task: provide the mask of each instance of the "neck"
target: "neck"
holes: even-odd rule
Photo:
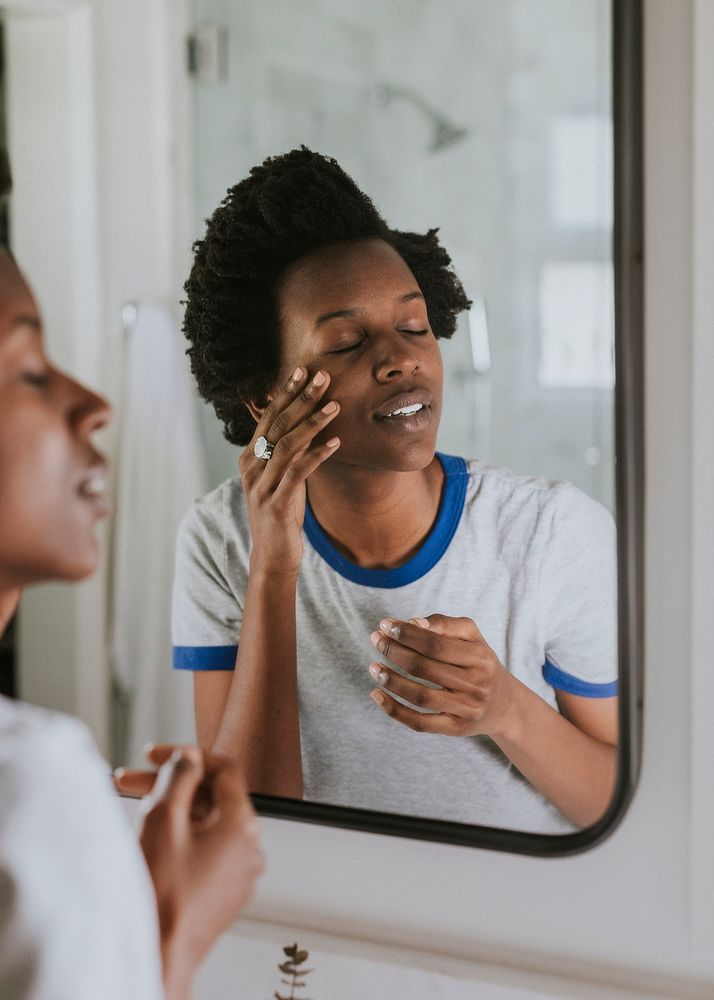
[[[13,588],[9,587],[0,590],[0,635],[3,634],[17,607],[21,591],[19,587]]]
[[[309,501],[316,518],[335,547],[351,561],[362,567],[390,569],[404,564],[418,551],[432,527],[438,512],[444,476],[440,461],[435,457],[425,469],[407,472],[395,472],[348,467],[337,463],[319,469],[309,479]]]

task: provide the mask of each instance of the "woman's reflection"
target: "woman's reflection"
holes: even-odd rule
[[[536,832],[565,832],[597,821],[612,797],[617,752],[615,531],[608,511],[575,488],[435,452],[442,399],[442,365],[438,339],[453,335],[458,314],[470,304],[435,231],[420,235],[392,230],[336,162],[304,149],[268,160],[233,188],[210,220],[188,280],[185,330],[200,391],[214,406],[230,442],[245,445],[238,476],[197,502],[186,517],[179,537],[174,602],[174,666],[194,670],[199,743],[243,762],[253,791]]]

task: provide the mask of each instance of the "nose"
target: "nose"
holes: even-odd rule
[[[113,417],[113,410],[110,403],[100,395],[72,379],[68,379],[69,387],[71,394],[70,419],[74,430],[81,436],[88,436],[106,426],[110,423]]]
[[[398,331],[394,331],[393,335],[385,336],[378,341],[377,348],[377,358],[373,369],[376,380],[380,382],[387,382],[396,378],[412,375],[419,367],[419,361],[415,346]]]

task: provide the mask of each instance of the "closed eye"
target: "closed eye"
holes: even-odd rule
[[[48,387],[50,383],[50,375],[31,372],[25,372],[21,377],[24,382],[34,386],[44,388]]]
[[[359,341],[346,347],[336,350],[325,352],[329,355],[339,355],[353,351],[363,344],[366,339],[364,337]],[[416,330],[408,328],[398,328],[398,332],[414,336],[422,336],[430,333],[429,328],[427,328]]]
[[[352,351],[356,349],[363,344],[366,339],[365,337],[353,344],[343,348],[336,350],[325,352],[329,355],[337,355],[346,353]]]

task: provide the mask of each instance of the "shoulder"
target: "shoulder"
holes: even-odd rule
[[[65,765],[79,766],[81,776],[100,773],[106,769],[96,749],[90,733],[84,725],[71,717],[0,697],[0,784],[6,796],[37,794],[40,788],[56,794],[57,782],[67,785]]]
[[[610,556],[615,542],[615,526],[610,510],[571,483],[517,472],[508,468],[475,460],[462,460],[468,479],[465,503],[465,517],[472,530],[499,539],[501,545],[517,554],[527,549],[533,553],[567,549],[572,544],[578,549],[587,544]]]
[[[241,481],[238,475],[225,481],[208,493],[193,502],[182,518],[178,534],[179,551],[183,548],[206,547],[210,550],[224,547],[228,539],[248,533],[248,523],[246,503]]]
[[[551,479],[547,477],[516,472],[506,467],[475,460],[464,460],[472,488],[482,499],[497,503],[502,507],[529,508],[540,516],[548,519],[561,518],[583,521],[595,518],[604,522],[612,523],[612,516],[607,508],[571,482]]]
[[[84,724],[68,716],[0,698],[0,796],[4,805],[0,815],[0,854],[23,849],[24,844],[39,837],[51,826],[55,837],[72,835],[72,831],[85,840],[89,829],[111,828],[111,839],[120,838],[128,832],[126,821],[111,786],[109,766],[102,758],[89,731]]]
[[[509,468],[477,460],[465,460],[469,481],[469,496],[477,513],[491,514],[500,521],[508,521],[514,518],[527,518],[547,521],[553,517],[554,512],[568,492],[575,489],[572,485],[544,477],[516,472]]]
[[[227,516],[233,513],[242,512],[245,508],[245,498],[240,477],[236,475],[226,480],[210,491],[193,502],[186,512],[182,520],[182,531],[195,530],[201,527],[209,529],[215,526],[223,527]]]

